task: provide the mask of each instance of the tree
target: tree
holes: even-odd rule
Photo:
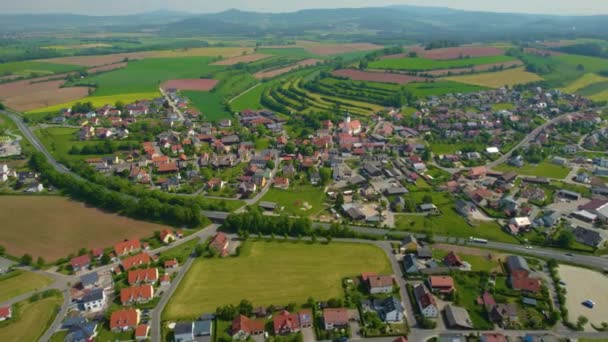
[[[269,160],[267,163],[268,168],[273,169],[275,168],[275,162],[273,160]]]
[[[336,206],[337,206],[341,207],[344,203],[344,196],[342,192],[339,192],[336,198]]]
[[[31,255],[27,254],[25,254],[21,257],[20,261],[22,265],[29,265],[31,264],[33,259]]]
[[[38,257],[37,262],[36,260],[36,265],[38,268],[42,268],[45,264],[45,262],[43,258],[42,257]]]
[[[106,265],[110,263],[111,261],[111,259],[108,253],[104,253],[102,256],[100,261],[102,265]]]
[[[295,153],[296,149],[296,146],[294,142],[292,141],[288,141],[284,148],[285,153],[291,154]]]
[[[322,184],[325,185],[329,184],[332,178],[332,169],[327,167],[321,167],[319,170],[319,174],[321,181]]]
[[[433,203],[433,199],[431,195],[429,194],[425,194],[422,199],[422,202],[426,204],[431,204]]]
[[[121,101],[117,101],[115,104],[116,109],[121,110],[119,111],[123,111],[125,107],[125,104]]]
[[[572,232],[568,230],[562,230],[564,231],[560,232],[557,238],[557,243],[560,247],[564,248],[568,248],[569,247],[573,244],[575,240],[574,236]]]
[[[0,245],[0,256],[3,256],[5,253],[5,247]]]
[[[5,106],[1,101],[0,104],[0,110],[5,110]]]
[[[88,249],[84,248],[81,248],[78,253],[79,257],[80,256],[87,254],[88,254],[89,250],[88,252]]]
[[[253,306],[251,302],[247,300],[243,299],[239,304],[237,308],[239,313],[240,314],[246,316],[251,316],[253,312]]]

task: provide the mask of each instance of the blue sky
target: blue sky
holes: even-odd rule
[[[461,9],[504,12],[563,14],[585,15],[590,14],[608,14],[608,0],[512,0],[505,1],[489,0],[225,0],[219,1],[211,0],[67,0],[0,0],[0,13],[76,13],[97,15],[138,13],[162,9],[200,13],[205,12],[217,12],[232,8],[247,10],[275,12],[293,11],[305,8],[328,8],[382,6],[394,4],[405,4],[448,7]]]

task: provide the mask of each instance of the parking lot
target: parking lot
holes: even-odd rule
[[[601,322],[608,322],[608,290],[608,277],[598,272],[582,268],[566,265],[560,265],[558,271],[560,277],[564,283],[567,291],[566,298],[566,304],[569,314],[569,320],[575,323],[579,316],[583,316],[588,318],[590,322],[597,326],[601,326]],[[588,299],[592,300],[595,304],[593,308],[586,307],[582,303]],[[593,331],[591,324],[587,324],[584,329],[588,331]]]

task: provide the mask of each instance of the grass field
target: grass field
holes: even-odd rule
[[[493,221],[484,221],[474,222],[474,227],[467,224],[464,218],[455,211],[453,207],[453,200],[448,197],[443,193],[413,192],[409,194],[418,202],[421,202],[423,196],[430,193],[433,198],[433,202],[441,212],[440,216],[428,217],[416,215],[399,214],[395,215],[395,227],[396,229],[422,233],[432,233],[438,235],[452,237],[466,238],[474,236],[500,242],[517,243],[517,239],[503,231],[499,225]]]
[[[56,309],[60,306],[62,301],[60,297],[56,296],[52,296],[31,303],[27,301],[20,302],[18,309],[19,318],[14,322],[12,322],[5,326],[0,327],[0,341],[37,341],[49,326],[56,314]]]
[[[211,121],[216,121],[228,118],[232,118],[232,114],[228,111],[223,103],[223,97],[219,94],[215,92],[191,91],[183,91],[182,94],[190,99],[192,105],[202,113],[202,118]]]
[[[265,89],[271,86],[272,82],[268,82],[260,85],[248,92],[242,95],[230,103],[230,108],[234,111],[239,112],[248,109],[255,110],[262,109],[263,107],[260,102],[260,99]]]
[[[25,293],[43,288],[52,283],[52,279],[43,275],[37,273],[26,271],[19,270],[0,276],[0,303]]]
[[[479,57],[450,60],[435,60],[417,57],[413,58],[409,58],[387,59],[375,61],[369,63],[369,68],[374,69],[409,70],[420,70],[418,71],[439,69],[460,68],[477,65],[490,64],[510,61],[515,59],[513,57],[501,55],[496,56]]]
[[[3,227],[0,231],[0,240],[10,255],[19,256],[28,253],[35,258],[42,256],[47,262],[52,261],[76,252],[81,248],[89,248],[108,247],[127,238],[140,238],[152,236],[154,231],[168,228],[161,225],[129,219],[121,216],[105,213],[98,209],[87,207],[81,203],[57,196],[0,196],[0,222],[3,222]]]
[[[197,259],[176,291],[163,314],[164,319],[186,319],[196,317],[205,312],[214,312],[217,307],[229,304],[236,304],[243,299],[249,299],[254,306],[275,304],[284,305],[293,302],[303,304],[310,296],[317,300],[324,300],[343,297],[342,278],[356,276],[362,272],[375,272],[379,274],[391,274],[392,270],[385,253],[376,246],[361,244],[332,243],[328,245],[290,242],[247,242],[242,248],[240,256],[235,258]]]
[[[471,143],[448,144],[446,143],[431,143],[430,146],[432,152],[436,155],[453,154],[465,148],[472,148],[477,151],[481,151],[484,147],[483,145]]]
[[[502,164],[494,168],[502,172],[515,171],[519,174],[534,176],[539,176],[558,179],[562,179],[566,177],[570,170],[566,167],[554,164],[549,161],[544,161],[538,164],[527,164],[520,168],[514,167],[506,164]]]
[[[131,103],[137,101],[137,100],[152,99],[160,96],[159,90],[149,92],[139,93],[120,94],[105,96],[90,96],[80,99],[48,107],[41,108],[29,111],[25,114],[50,113],[55,113],[64,108],[71,108],[75,103],[91,102],[95,108],[108,104],[114,105],[118,101],[125,103]]]
[[[481,271],[490,272],[495,271],[499,269],[499,265],[497,261],[488,259],[486,256],[467,254],[457,251],[455,251],[458,256],[464,261],[469,263],[473,271]],[[433,248],[433,257],[437,260],[442,260],[449,253],[449,249],[441,249]]]
[[[469,84],[493,88],[498,88],[506,85],[511,86],[519,84],[524,84],[542,80],[542,78],[536,74],[525,71],[524,68],[516,68],[497,72],[447,77],[443,79]]]
[[[586,73],[578,79],[570,84],[566,87],[559,89],[562,91],[568,93],[574,93],[581,89],[585,88],[593,84],[608,81],[608,78],[592,73]]]
[[[212,58],[196,57],[184,57],[180,58],[153,58],[129,62],[128,67],[79,80],[78,83],[83,84],[92,84],[98,86],[93,96],[104,96],[120,94],[153,92],[157,91],[160,84],[165,81],[173,79],[208,77],[212,72],[220,70],[224,67],[208,65]]]
[[[308,216],[318,214],[323,208],[323,204],[325,200],[325,194],[321,188],[310,186],[296,186],[285,190],[272,188],[262,197],[261,201],[275,202],[279,207],[283,207],[285,209],[280,213],[285,213],[290,215],[303,216]]]
[[[481,305],[477,305],[476,298],[481,295],[481,291],[484,285],[478,275],[474,273],[463,272],[455,275],[454,279],[456,290],[458,294],[458,303],[455,304],[466,308],[475,328],[486,330],[493,329],[493,325],[486,317],[485,309]]]
[[[11,73],[16,75],[28,77],[37,74],[41,76],[59,73],[62,73],[84,69],[82,67],[71,65],[66,65],[49,63],[32,61],[24,61],[22,62],[17,62],[0,64],[0,74]]]

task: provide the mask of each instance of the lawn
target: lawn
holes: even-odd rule
[[[79,66],[58,64],[49,63],[32,61],[24,61],[22,62],[16,62],[0,64],[0,75],[8,72],[16,75],[28,77],[33,76],[33,74],[37,74],[40,76],[50,75],[51,74],[62,73],[79,70],[83,70],[85,68]]]
[[[445,80],[449,80],[469,84],[493,88],[498,88],[504,86],[511,86],[519,84],[524,84],[544,80],[541,77],[533,73],[528,72],[523,68],[518,68],[495,72],[475,74],[470,75],[454,76],[443,78]]]
[[[201,57],[185,57],[181,58],[153,58],[129,62],[128,66],[124,68],[79,80],[77,83],[82,84],[89,84],[98,86],[93,96],[104,96],[120,94],[153,92],[157,91],[162,82],[172,79],[208,77],[214,72],[220,70],[224,67],[207,65],[213,59]]]
[[[363,272],[375,272],[379,274],[391,274],[392,271],[385,252],[375,246],[367,244],[330,243],[329,245],[300,242],[248,242],[242,247],[240,256],[227,258],[197,259],[179,286],[163,314],[163,318],[172,320],[194,318],[205,312],[213,312],[219,306],[238,303],[242,299],[250,300],[254,306],[267,305],[286,305],[292,302],[303,304],[310,296],[316,300],[324,300],[343,297],[342,278],[355,276]]]
[[[499,103],[492,105],[492,110],[494,111],[507,110],[511,110],[516,106],[512,103],[507,102],[505,103]]]
[[[165,260],[176,259],[181,263],[185,262],[187,258],[191,255],[195,248],[200,242],[200,239],[196,238],[180,245],[171,248],[167,250],[160,253],[160,257]]]
[[[471,148],[476,151],[480,151],[483,150],[483,145],[471,143],[459,143],[455,144],[441,143],[430,143],[431,151],[436,155],[453,154],[466,148]]]
[[[101,107],[107,104],[113,105],[117,102],[120,101],[126,104],[135,102],[136,100],[152,99],[160,96],[160,92],[156,89],[155,91],[139,93],[118,94],[106,96],[91,96],[57,105],[36,109],[28,112],[25,114],[48,113],[56,113],[64,108],[69,108],[78,103],[91,102],[94,107]]]
[[[482,271],[491,272],[497,270],[499,266],[498,262],[494,260],[489,260],[486,256],[465,254],[458,251],[455,252],[463,261],[467,262],[471,265],[473,272]],[[437,260],[442,260],[450,252],[446,249],[441,249],[433,248],[433,257]]]
[[[489,330],[493,329],[493,324],[486,319],[486,315],[484,307],[476,303],[476,298],[480,296],[483,288],[483,285],[479,275],[471,272],[460,273],[455,274],[454,278],[456,290],[458,295],[458,299],[456,305],[466,308],[473,324],[476,329]]]
[[[249,109],[254,110],[262,109],[263,107],[260,102],[261,97],[264,91],[270,86],[271,86],[272,82],[267,82],[269,83],[264,83],[258,86],[244,94],[243,94],[230,103],[230,106],[233,111],[239,112],[243,110]]]
[[[0,196],[0,220],[3,224],[3,229],[0,229],[0,240],[9,255],[20,256],[28,252],[35,259],[40,255],[48,262],[53,261],[72,253],[76,253],[81,247],[92,248],[108,247],[127,238],[140,238],[152,236],[154,231],[160,231],[169,227],[162,225],[139,221],[113,214],[109,214],[97,209],[89,207],[81,203],[57,196]]]
[[[55,316],[58,308],[62,301],[61,297],[56,296],[52,296],[31,303],[27,301],[20,302],[18,306],[14,306],[18,312],[17,313],[18,318],[14,321],[4,326],[0,327],[0,341],[37,341],[48,327]]]
[[[520,168],[515,167],[507,164],[501,164],[494,169],[502,172],[515,171],[519,174],[533,176],[539,176],[557,179],[561,179],[565,178],[568,174],[570,170],[566,167],[554,164],[549,161],[544,161],[538,164],[527,164]]]
[[[31,291],[42,289],[52,283],[52,279],[43,275],[36,273],[27,271],[17,270],[4,275],[0,276],[0,302],[5,301]]]
[[[272,188],[262,197],[261,201],[274,202],[278,204],[280,213],[298,216],[308,216],[318,214],[323,208],[323,204],[325,200],[325,194],[321,188],[310,186],[294,186],[286,190]],[[285,208],[281,211],[281,207]]]
[[[485,90],[488,88],[475,85],[456,82],[442,80],[442,81],[427,83],[411,83],[404,86],[407,90],[411,91],[413,95],[424,98],[430,96],[439,96],[451,93],[470,93]]]
[[[181,93],[190,100],[192,105],[202,113],[201,119],[202,118],[208,121],[217,121],[223,119],[229,119],[233,118],[232,114],[227,110],[226,106],[222,103],[224,99],[221,95],[216,92],[190,91],[184,91]]]
[[[418,57],[412,58],[387,59],[375,61],[369,63],[369,68],[374,69],[411,70],[432,70],[439,69],[462,68],[478,65],[506,62],[514,60],[514,58],[509,56],[500,55],[496,56],[479,57],[450,60],[436,60]]]

